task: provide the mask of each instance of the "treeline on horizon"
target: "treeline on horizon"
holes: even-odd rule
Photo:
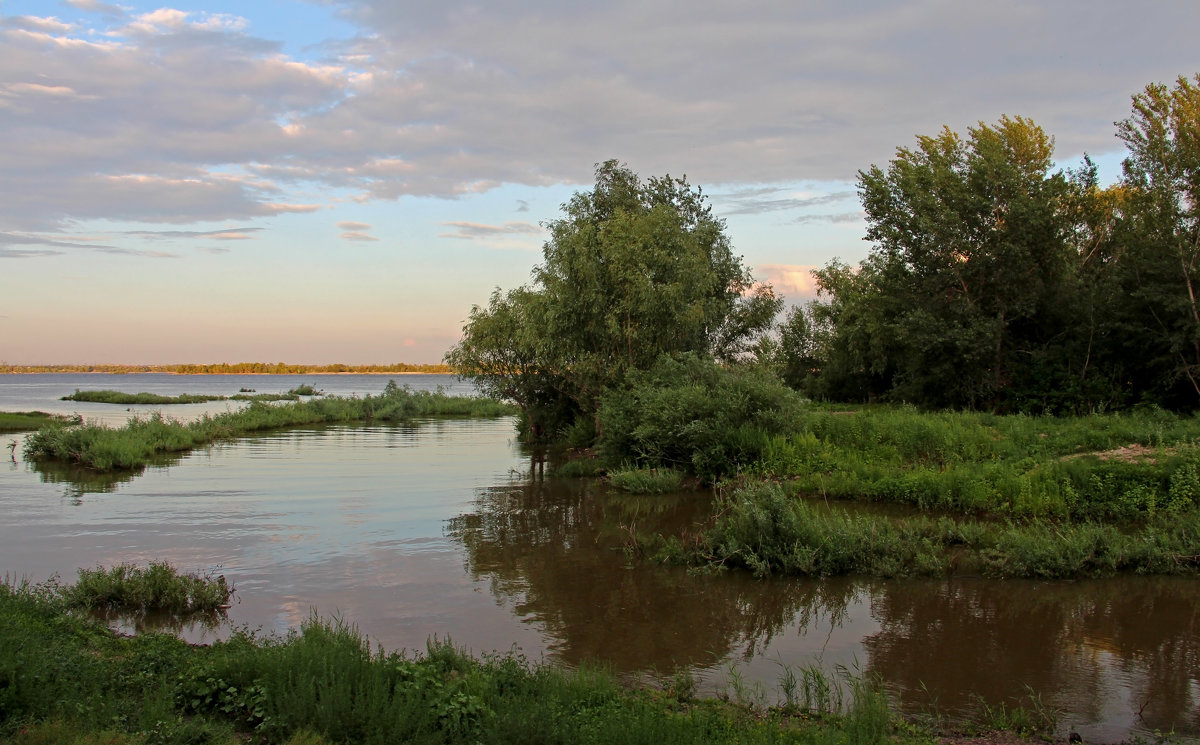
[[[447,364],[414,364],[408,363],[352,365],[340,364],[327,364],[323,365],[276,363],[242,362],[238,363],[129,365],[124,364],[58,365],[0,365],[0,374],[45,373],[105,373],[120,374],[143,373],[200,374],[212,375],[223,374],[271,374],[278,375],[293,374],[382,373],[408,373],[447,374],[453,372]]]

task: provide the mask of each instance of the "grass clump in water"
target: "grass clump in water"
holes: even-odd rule
[[[246,391],[230,396],[211,394],[181,394],[173,396],[167,396],[145,392],[137,393],[128,393],[111,390],[76,391],[72,394],[61,398],[60,400],[122,405],[174,405],[204,403],[215,401],[260,401],[264,402],[283,401],[297,401],[302,396],[314,396],[322,394],[310,386],[304,385],[284,393],[257,393]]]
[[[679,491],[682,487],[684,475],[677,470],[666,468],[627,468],[612,472],[609,476],[612,486],[620,490],[635,494],[661,494]]]
[[[325,397],[281,405],[253,402],[245,409],[202,418],[186,423],[168,419],[157,413],[144,417],[135,417],[118,429],[94,424],[49,427],[38,431],[27,440],[24,453],[28,459],[69,462],[100,471],[143,467],[161,455],[187,451],[213,442],[271,429],[327,423],[372,422],[401,422],[423,417],[497,417],[513,413],[513,407],[487,398],[449,396],[441,392],[413,391],[390,382],[381,395],[358,397]]]
[[[226,396],[205,394],[182,394],[174,396],[165,396],[146,392],[134,393],[128,393],[112,390],[101,390],[81,391],[77,389],[73,394],[63,396],[60,400],[69,401],[127,405],[170,405],[204,403],[214,401],[228,400]]]
[[[223,575],[181,574],[167,562],[152,562],[146,568],[124,563],[109,568],[79,569],[76,583],[63,588],[62,597],[70,606],[93,610],[107,610],[141,612],[160,612],[178,615],[216,611],[227,607],[233,591]]]

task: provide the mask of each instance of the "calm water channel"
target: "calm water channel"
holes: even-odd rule
[[[624,674],[649,676],[689,666],[709,691],[722,689],[732,674],[776,697],[783,666],[842,666],[879,674],[907,711],[956,715],[979,702],[1028,703],[1028,690],[1060,713],[1060,730],[1077,730],[1090,742],[1110,742],[1158,730],[1200,736],[1200,580],[1132,577],[1083,582],[992,581],[968,577],[937,581],[759,580],[738,573],[700,574],[639,563],[624,549],[631,531],[699,529],[706,495],[647,499],[612,494],[596,483],[538,478],[507,420],[431,421],[404,426],[332,427],[290,430],[219,444],[136,474],[103,479],[67,470],[39,471],[21,458],[20,435],[0,435],[0,572],[39,581],[57,573],[69,579],[78,567],[166,559],[183,569],[220,570],[238,587],[230,622],[276,632],[295,627],[314,612],[342,617],[387,647],[421,649],[433,635],[479,652],[513,650],[570,665],[600,659]],[[132,413],[120,407],[58,401],[77,388],[182,393],[278,392],[305,382],[336,395],[379,393],[389,376],[0,375],[0,411],[42,409],[119,423]],[[470,387],[449,376],[395,376],[414,388],[470,392]],[[163,408],[165,414],[187,418],[237,405],[223,403]],[[223,632],[192,628],[183,633],[201,641]]]

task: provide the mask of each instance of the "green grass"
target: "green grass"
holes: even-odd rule
[[[9,433],[35,430],[53,424],[76,424],[80,423],[79,417],[58,415],[37,411],[30,412],[0,412],[0,433]]]
[[[112,390],[99,390],[81,391],[77,389],[73,394],[63,396],[60,400],[69,401],[127,405],[169,405],[202,403],[214,401],[227,400],[228,397],[221,395],[195,394],[182,394],[174,396],[165,396],[146,392],[134,393],[128,393]]]
[[[62,596],[69,606],[92,610],[112,610],[144,613],[153,612],[181,615],[202,612],[213,612],[227,607],[233,591],[223,575],[181,574],[166,562],[152,562],[146,568],[128,564],[119,564],[110,568],[79,569],[76,583],[62,589]]]
[[[671,745],[675,743],[804,743],[814,745],[877,745],[885,741],[933,742],[929,735],[914,736],[908,727],[899,729],[879,686],[856,685],[844,709],[810,719],[795,707],[773,709],[727,701],[673,695],[672,691],[629,687],[595,666],[569,671],[512,654],[472,657],[446,641],[432,641],[422,653],[392,652],[374,646],[349,624],[313,617],[287,636],[262,636],[243,630],[209,647],[194,647],[174,637],[152,633],[130,637],[114,635],[92,618],[69,611],[69,589],[51,585],[0,585],[0,741],[12,743],[304,743],[594,743]]]
[[[321,395],[310,386],[305,385],[284,393],[253,393],[245,392],[229,396],[210,394],[181,394],[173,396],[165,396],[146,392],[128,393],[111,390],[97,390],[81,391],[77,389],[72,395],[64,396],[60,400],[121,405],[173,405],[203,403],[215,401],[297,401],[302,395],[307,396]]]
[[[683,474],[677,470],[666,468],[628,468],[611,472],[609,476],[612,486],[622,491],[637,494],[661,494],[679,491],[682,487],[684,479]]]
[[[27,439],[24,453],[29,460],[71,463],[99,471],[141,468],[165,454],[183,452],[214,442],[272,429],[326,423],[365,422],[401,422],[423,417],[496,417],[513,413],[513,408],[491,399],[451,396],[439,392],[413,391],[389,383],[382,395],[357,397],[325,397],[281,405],[253,402],[244,410],[208,416],[186,423],[170,420],[157,413],[146,417],[136,417],[118,429],[90,423],[78,426],[54,426],[42,429]]]
[[[830,498],[902,503],[944,512],[1007,517],[1118,521],[1143,519],[1165,513],[1177,514],[1200,509],[1200,421],[1157,410],[1081,417],[1000,416],[976,413],[923,413],[907,407],[881,406],[842,408],[811,406],[794,422],[790,433],[768,437],[759,458],[745,473],[787,481],[791,491]]]
[[[1144,574],[1200,574],[1200,511],[1161,517],[1133,526],[1116,526],[1099,522],[993,521],[918,514],[903,518],[871,514],[855,514],[793,497],[777,484],[754,482],[719,493],[714,509],[714,524],[709,531],[686,546],[677,539],[658,539],[647,548],[663,560],[713,566],[744,568],[760,575],[775,574],[814,576],[861,574],[886,577],[937,576],[961,573],[1000,577],[1069,578],[1104,576],[1124,572]]]

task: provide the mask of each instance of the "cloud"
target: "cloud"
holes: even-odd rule
[[[792,300],[804,300],[816,298],[817,293],[816,283],[811,272],[819,267],[812,265],[770,264],[764,264],[755,267],[756,272],[764,275],[765,281],[772,285],[777,292]]]
[[[100,252],[109,254],[141,257],[146,258],[169,258],[171,259],[180,258],[179,254],[160,251],[148,251],[108,246],[105,246],[94,249]]]
[[[366,223],[348,220],[337,222],[336,225],[339,229],[347,231],[366,231],[370,230],[372,226]]]
[[[359,231],[348,231],[340,234],[340,237],[344,240],[355,242],[374,242],[379,240],[378,238],[367,233]]]
[[[798,193],[794,190],[772,187],[758,187],[745,189],[714,195],[713,199],[721,205],[720,213],[724,215],[753,214],[794,210],[826,205],[855,199],[857,195],[855,191],[847,190],[812,195],[803,193]]]
[[[509,222],[502,225],[492,225],[462,221],[443,222],[445,226],[455,228],[456,232],[439,233],[437,237],[471,240],[489,239],[502,236],[523,235],[536,235],[542,233],[543,229],[537,225],[526,222]]]
[[[0,169],[0,230],[54,230],[73,221],[103,218],[180,224],[244,219],[320,208],[297,196],[315,188],[364,201],[419,195],[455,198],[510,184],[537,186],[590,183],[593,163],[616,156],[644,175],[674,173],[704,185],[851,182],[859,169],[888,160],[919,133],[936,133],[944,123],[958,130],[1008,114],[1028,115],[1056,136],[1061,156],[1118,150],[1112,123],[1129,115],[1129,97],[1148,84],[1195,72],[1192,31],[1200,25],[1200,3],[1152,3],[1133,14],[1118,0],[1015,1],[1001,6],[932,0],[731,4],[708,0],[648,4],[631,0],[586,5],[519,0],[499,6],[461,2],[342,0],[339,11],[361,31],[354,39],[326,44],[320,63],[288,58],[279,42],[256,36],[243,17],[166,8],[136,15],[99,0],[69,0],[70,7],[92,14],[72,25],[49,15],[1,17],[0,134],[6,154]],[[805,209],[835,196],[733,193],[732,215]],[[847,219],[849,213],[833,209],[802,220]],[[455,225],[458,238],[497,235]]]
[[[0,258],[26,258],[63,255],[64,251],[58,249],[108,249],[116,247],[100,243],[95,240],[77,236],[57,235],[47,235],[24,233],[0,232]],[[12,248],[15,246],[34,246],[38,248]]]
[[[835,224],[857,224],[865,221],[865,213],[860,210],[854,212],[838,213],[808,214],[798,216],[791,221],[795,224],[805,224],[825,222]]]
[[[141,238],[149,240],[206,239],[223,241],[242,240],[250,240],[254,238],[252,234],[264,230],[258,227],[240,227],[206,231],[185,231],[181,230],[159,231],[124,231],[122,235]]]
[[[72,24],[65,23],[54,17],[15,16],[11,17],[0,18],[0,25],[10,28],[27,30],[51,34],[63,34],[71,32],[76,27]]]
[[[98,0],[62,0],[68,5],[82,11],[98,13],[113,17],[122,17],[126,15],[126,11],[118,5],[102,2]]]

